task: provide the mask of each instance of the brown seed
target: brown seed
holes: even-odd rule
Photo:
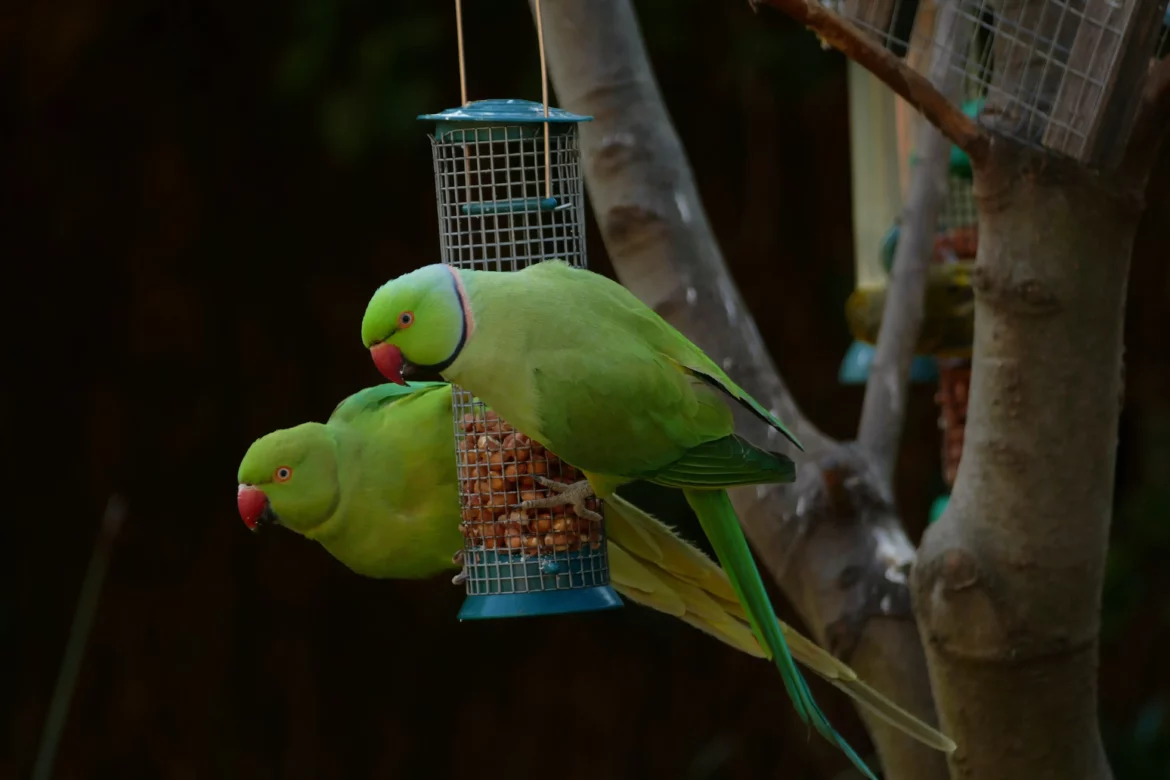
[[[546,538],[546,544],[550,544],[556,552],[567,550],[569,543],[569,537],[563,533],[558,533]],[[547,541],[551,537],[551,542]]]
[[[521,445],[517,440],[517,444],[515,451],[516,460],[522,463],[528,461],[531,457],[532,453],[531,449]]]
[[[552,520],[550,516],[546,514],[540,514],[530,525],[533,531],[541,534],[546,533],[552,528]]]
[[[567,530],[567,521],[565,517],[557,517],[552,524],[552,529],[557,532],[562,533]]]
[[[534,459],[530,465],[530,473],[534,475],[548,475],[548,462],[544,460],[540,460]]]
[[[508,537],[507,542],[509,548],[513,549],[517,549],[523,546],[524,541],[522,537],[518,535],[513,535]]]
[[[500,471],[503,467],[505,456],[503,451],[496,451],[490,452],[487,460],[489,467],[494,471]]]
[[[490,485],[493,492],[503,492],[506,488],[505,480],[500,476],[493,476],[490,481]]]

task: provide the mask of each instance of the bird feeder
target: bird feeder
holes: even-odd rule
[[[570,484],[584,478],[581,473],[511,426],[462,388],[454,387],[453,398],[464,543],[463,556],[467,598],[459,614],[459,620],[528,616],[601,610],[622,606],[611,587],[604,522],[579,516],[571,506],[520,510],[519,503],[552,495],[540,478]],[[431,138],[442,262],[459,268],[511,272],[545,260],[558,259],[586,268],[583,186],[577,125],[592,118],[524,100],[482,100],[418,118],[436,124]],[[591,502],[591,511],[601,514],[601,502]]]

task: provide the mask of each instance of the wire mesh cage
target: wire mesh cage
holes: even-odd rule
[[[1091,164],[1103,164],[1109,140],[1129,133],[1136,104],[1113,113],[1104,110],[1119,79],[1138,76],[1166,38],[1159,31],[1167,3],[1145,4],[1130,0],[816,0],[819,4],[845,18],[916,68],[932,54],[947,57],[947,69],[963,78],[963,99],[986,97],[978,121],[1026,145],[1051,150]]]
[[[604,521],[578,514],[571,506],[521,510],[520,503],[552,495],[542,479],[569,485],[583,478],[580,472],[512,427],[464,389],[454,387],[453,408],[457,446],[467,598],[459,615],[460,620],[591,611],[622,606],[610,583]],[[542,103],[518,100],[484,100],[418,118],[436,123],[432,144],[442,263],[475,270],[514,271],[544,260],[557,259],[586,268],[583,188],[579,155],[578,124],[591,118],[550,107],[546,117]],[[604,512],[600,502],[592,501],[584,514]]]

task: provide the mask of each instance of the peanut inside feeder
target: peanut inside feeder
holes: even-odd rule
[[[519,503],[551,496],[552,491],[535,480],[537,475],[569,486],[585,477],[582,473],[522,433],[516,431],[493,411],[487,410],[480,419],[469,413],[464,415],[461,425],[463,436],[458,445],[459,473],[463,503],[461,530],[470,551],[485,550],[507,551],[530,557],[544,554],[601,549],[601,523],[578,515],[570,505],[534,509],[520,509]],[[586,502],[589,509],[599,511],[596,498]]]

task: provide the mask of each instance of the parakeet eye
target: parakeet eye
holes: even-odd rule
[[[413,312],[407,311],[401,313],[398,318],[399,328],[404,329],[413,324],[414,317]]]
[[[278,482],[284,482],[290,479],[292,474],[292,468],[285,466],[281,466],[274,471],[274,480]]]

